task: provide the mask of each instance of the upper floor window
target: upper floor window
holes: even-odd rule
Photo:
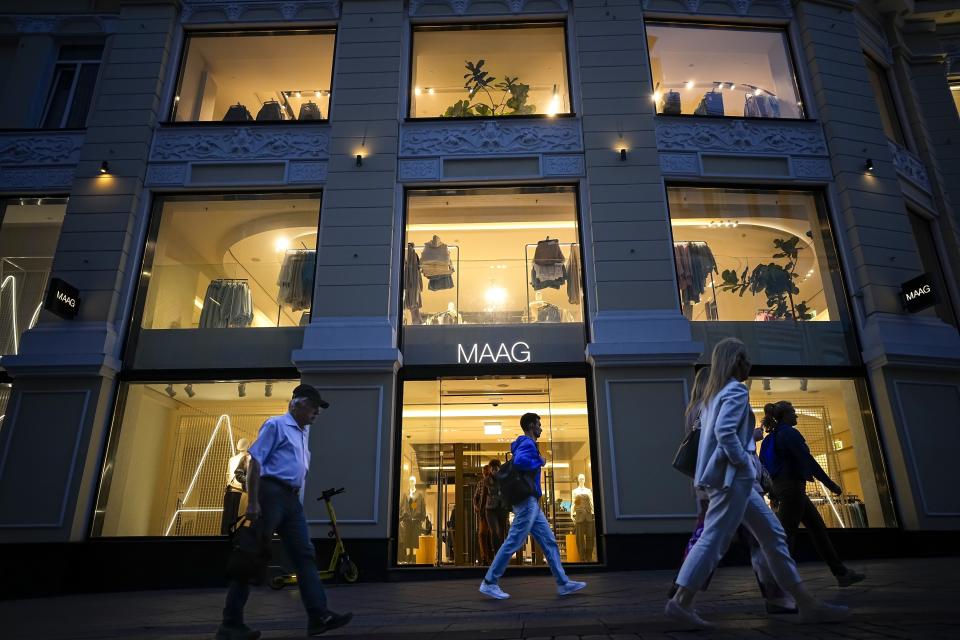
[[[879,111],[884,132],[887,137],[902,147],[906,147],[903,131],[898,116],[886,69],[877,64],[870,56],[865,56],[867,70]]]
[[[569,114],[572,110],[569,92],[564,26],[560,24],[493,25],[450,27],[418,27],[413,34],[412,78],[410,116],[414,118],[445,117],[492,117],[522,115],[546,115]]]
[[[582,322],[582,275],[575,191],[568,187],[530,187],[411,191],[408,196],[404,280],[404,323],[416,325],[553,323]]]
[[[143,329],[203,329],[296,326],[308,323],[312,299],[320,203],[319,194],[245,194],[230,196],[171,196],[160,201],[152,253],[144,266],[144,280],[147,284],[142,320]]]
[[[785,32],[775,29],[722,27],[648,23],[646,29],[657,114],[672,115],[734,116],[803,119],[804,114]]]
[[[60,48],[57,62],[54,71],[52,83],[41,126],[46,129],[81,128],[85,126],[92,101],[100,66],[103,48],[101,45],[65,45]]]
[[[188,36],[185,54],[173,107],[171,119],[176,122],[213,121],[307,121],[328,119],[329,113],[335,34],[330,31],[289,31],[282,32],[194,34]]]

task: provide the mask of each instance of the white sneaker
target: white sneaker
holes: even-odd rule
[[[501,600],[507,599],[511,596],[503,591],[498,584],[489,584],[485,581],[483,581],[480,586],[479,591],[483,594],[494,599]]]
[[[588,583],[573,580],[569,580],[562,585],[559,585],[557,589],[559,595],[564,596],[572,594],[586,587]]]
[[[841,605],[835,605],[823,602],[819,602],[815,607],[804,607],[800,609],[799,614],[801,622],[806,623],[819,623],[842,622],[850,619],[850,611],[848,607]]]
[[[712,624],[705,621],[692,609],[686,609],[677,604],[673,599],[669,599],[665,607],[664,614],[667,618],[684,624],[694,628],[705,629],[713,628]]]

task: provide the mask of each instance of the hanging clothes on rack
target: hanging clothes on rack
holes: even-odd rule
[[[567,264],[567,296],[569,304],[579,305],[581,297],[581,279],[579,249],[578,245],[574,244],[570,247],[570,252]]]
[[[704,242],[675,242],[674,246],[675,258],[677,269],[678,282],[683,302],[698,303],[706,288],[706,281],[712,272],[718,273],[717,264],[710,247]]]
[[[535,250],[531,272],[531,286],[536,290],[547,288],[559,289],[567,280],[568,274],[564,263],[566,259],[559,245],[559,240],[547,238],[538,242]]]
[[[294,312],[311,308],[314,275],[316,268],[316,250],[287,250],[280,271],[277,283],[279,287],[278,300],[279,305],[289,305]]]
[[[425,243],[420,260],[421,273],[428,278],[428,288],[432,291],[450,289],[454,287],[452,275],[454,271],[450,256],[449,248],[441,240],[438,236],[434,235],[430,242]]]
[[[208,285],[204,300],[199,323],[199,328],[214,328],[247,327],[253,322],[253,304],[249,284],[246,279],[215,279]]]
[[[418,325],[423,323],[420,311],[422,304],[422,291],[423,285],[420,259],[415,249],[414,243],[408,242],[404,266],[404,286],[403,307],[411,312],[411,318],[413,323]]]

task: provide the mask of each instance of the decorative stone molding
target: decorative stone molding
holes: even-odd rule
[[[700,164],[698,156],[695,154],[684,153],[680,154],[672,153],[660,153],[659,156],[661,171],[665,174],[671,174],[700,175]]]
[[[73,181],[75,171],[75,167],[51,167],[8,167],[0,168],[0,190],[17,192],[51,190],[69,190]]]
[[[176,185],[180,186],[186,184],[189,166],[185,163],[177,163],[173,164],[151,164],[148,168],[145,181],[147,185]]]
[[[832,176],[832,169],[829,160],[824,158],[791,158],[791,171],[793,176],[797,178],[808,179],[830,179]]]
[[[506,13],[514,14],[533,13],[566,13],[568,9],[568,0],[486,0],[482,2],[475,0],[410,0],[409,7],[409,15],[413,17],[426,15],[433,16],[454,15],[458,16]]]
[[[792,0],[722,0],[706,3],[702,0],[642,0],[642,6],[644,10],[690,13],[699,13],[705,3],[705,13],[718,13],[718,4],[726,4],[729,10],[739,16],[756,15],[768,16],[773,15],[779,15],[787,17],[793,16]]]
[[[327,162],[291,162],[288,166],[287,177],[287,181],[293,183],[312,183],[323,182],[327,179],[328,166]]]
[[[923,163],[910,152],[893,142],[888,140],[888,145],[892,155],[895,168],[897,172],[900,176],[913,184],[928,194],[932,194],[932,189],[927,171]]]
[[[430,158],[426,159],[401,159],[399,162],[399,172],[400,180],[406,181],[423,180],[435,180],[440,178],[440,170],[441,164],[439,158]]]
[[[223,127],[160,128],[155,135],[150,157],[151,161],[175,162],[182,161],[301,160],[322,160],[328,158],[329,140],[328,125],[250,126]]]
[[[23,132],[0,133],[0,165],[61,165],[76,164],[79,159],[79,152],[84,140],[84,132],[48,132],[33,131]]]
[[[339,0],[183,0],[184,4],[181,11],[181,22],[186,23],[212,23],[252,21],[261,22],[272,19],[288,21],[300,21],[334,19],[339,18],[341,5]]]
[[[574,155],[546,155],[542,157],[542,174],[545,176],[582,176],[585,172],[584,156],[580,154]]]
[[[525,119],[510,121],[493,120],[441,122],[405,123],[401,127],[400,156],[486,155],[490,154],[547,153],[582,151],[582,135],[579,121],[571,118],[537,121]]]
[[[68,33],[75,36],[85,34],[110,34],[116,31],[118,16],[77,14],[75,15],[34,15],[8,16],[4,22],[12,23],[13,27],[17,33],[30,34],[61,34]]]
[[[656,124],[656,136],[658,149],[662,152],[677,151],[720,151],[730,154],[769,154],[809,156],[826,156],[828,151],[821,127],[815,122],[778,120],[769,122],[752,120],[691,118],[658,118]]]

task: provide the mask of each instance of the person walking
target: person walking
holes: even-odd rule
[[[520,420],[520,426],[523,432],[511,445],[512,465],[527,479],[531,494],[512,505],[514,518],[506,538],[498,550],[490,567],[479,588],[480,593],[499,600],[511,597],[501,589],[498,583],[513,555],[522,548],[528,536],[532,534],[542,550],[557,584],[558,594],[562,596],[570,595],[586,587],[586,583],[572,580],[567,577],[561,563],[558,544],[539,503],[542,492],[540,483],[541,469],[547,463],[541,455],[536,444],[542,433],[541,419],[536,413],[525,413]]]
[[[828,490],[837,495],[842,494],[842,488],[833,481],[811,454],[803,435],[795,428],[798,422],[796,408],[788,401],[765,404],[762,425],[767,434],[761,444],[760,459],[773,481],[772,496],[776,504],[776,513],[786,532],[789,543],[792,549],[801,522],[809,532],[816,551],[827,564],[840,587],[848,587],[863,580],[866,576],[845,566],[832,544],[822,517],[806,493],[806,483],[815,479],[821,482]]]
[[[694,480],[697,487],[706,490],[709,500],[702,535],[689,552],[677,577],[678,591],[665,605],[665,617],[699,628],[711,627],[692,608],[695,596],[720,561],[738,527],[743,523],[756,539],[778,584],[794,597],[803,622],[826,622],[846,619],[850,613],[846,607],[824,603],[813,597],[803,583],[789,552],[783,527],[755,489],[760,462],[753,453],[755,420],[749,404],[748,390],[743,383],[749,376],[750,362],[745,345],[735,338],[725,338],[716,345],[712,353],[710,372],[704,391],[700,416],[701,432]]]
[[[492,553],[495,554],[505,540],[507,528],[509,509],[497,483],[496,476],[501,467],[501,462],[496,459],[491,459],[489,465],[491,473],[485,478],[486,488],[485,518],[489,532]]]
[[[487,481],[492,473],[488,463],[481,468],[482,475],[477,484],[474,495],[474,510],[477,522],[477,531],[480,560],[482,564],[487,565],[492,561],[493,555],[489,525],[486,516],[486,504],[489,498]]]
[[[328,609],[326,596],[316,564],[315,552],[299,495],[309,468],[310,454],[308,446],[309,428],[322,410],[330,406],[313,386],[302,384],[295,388],[286,415],[269,418],[261,427],[257,439],[249,449],[247,476],[248,503],[245,517],[259,521],[260,534],[269,538],[277,532],[294,567],[303,605],[308,615],[307,636],[314,636],[346,625],[353,618],[352,613],[338,614]],[[248,583],[234,580],[228,587],[222,622],[216,633],[216,640],[257,640],[261,634],[244,624],[243,612],[250,590]]]

